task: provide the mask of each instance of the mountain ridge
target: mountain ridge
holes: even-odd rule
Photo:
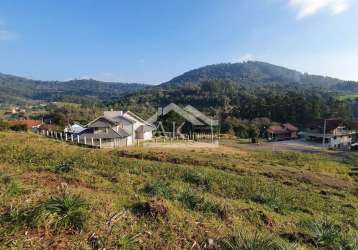
[[[281,66],[259,61],[246,61],[248,62],[234,63],[222,63],[209,65],[188,71],[160,85],[164,87],[169,87],[189,83],[199,83],[204,81],[217,80],[223,80],[236,82],[241,84],[250,83],[263,85],[261,84],[298,84],[307,86],[324,87],[329,87],[347,82],[356,83],[358,86],[358,82],[347,81],[332,77],[313,74],[304,73]]]
[[[324,92],[358,92],[358,82],[341,80],[333,77],[310,74],[264,62],[256,61],[249,61],[238,63],[222,63],[204,66],[199,68],[188,71],[166,82],[156,85],[133,83],[105,82],[92,79],[77,79],[66,81],[48,81],[34,80],[23,77],[0,73],[0,103],[14,103],[36,100],[52,101],[65,96],[87,96],[97,98],[99,101],[107,103],[114,99],[118,99],[122,97],[143,93],[146,94],[155,92],[161,90],[177,88],[186,85],[190,85],[197,86],[204,82],[211,81],[225,82],[230,84],[254,89],[268,86],[295,87],[301,89],[312,89]]]
[[[90,79],[77,79],[66,81],[50,81],[34,80],[27,78],[8,74],[0,73],[0,103],[25,102],[35,100],[40,100],[51,101],[57,98],[65,96],[89,96],[98,98],[100,100],[115,98],[143,89],[149,85],[134,83],[106,82]]]

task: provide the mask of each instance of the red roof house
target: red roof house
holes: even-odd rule
[[[39,127],[41,124],[41,122],[36,120],[28,119],[24,120],[13,120],[9,121],[10,126],[21,125],[26,125],[28,129]]]
[[[269,140],[280,140],[295,139],[298,137],[297,133],[299,130],[298,128],[293,125],[289,123],[285,123],[285,124],[274,125],[270,126],[267,130],[267,135]]]

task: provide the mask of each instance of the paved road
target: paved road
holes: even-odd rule
[[[237,143],[234,141],[227,141],[223,140],[222,142],[221,140],[221,145],[229,146],[234,147],[252,150],[258,150],[281,151],[292,151],[296,152],[315,153],[325,151],[327,151],[327,148],[321,146],[323,145],[319,144],[315,144],[311,143],[301,140],[279,141],[277,142],[263,142],[259,144],[242,143]]]

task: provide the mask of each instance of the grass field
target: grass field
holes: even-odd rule
[[[86,149],[41,137],[33,134],[19,134],[8,132],[0,132],[0,248],[10,249],[209,249],[358,249],[358,182],[348,175],[355,159],[355,154],[347,158],[334,158],[326,153],[316,154],[259,152],[223,147],[208,149],[179,149],[171,150],[140,148],[105,150]]]
[[[341,101],[348,100],[354,100],[358,98],[358,93],[351,93],[349,94],[338,95],[337,98],[337,99]]]

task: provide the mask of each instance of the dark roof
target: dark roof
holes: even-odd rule
[[[96,139],[106,139],[125,138],[129,136],[130,136],[127,132],[120,128],[119,127],[118,132],[112,129],[113,128],[108,128],[108,133],[104,132],[100,133],[93,133],[93,130],[90,128],[85,130],[79,134],[81,140],[82,139],[85,137],[89,139],[93,138]]]
[[[112,126],[110,125],[115,125],[118,123],[112,119],[107,117],[102,116],[95,119],[95,120],[86,125],[86,127],[91,128],[108,128]]]
[[[326,132],[332,131],[333,130],[340,126],[345,126],[349,127],[349,126],[346,122],[341,119],[336,119],[332,118],[334,119],[321,119],[315,120],[310,124],[309,124],[308,128],[313,129],[319,130],[319,131],[323,132],[325,123],[326,123]]]
[[[110,117],[106,117],[106,118],[111,119],[111,120],[116,122],[119,123],[121,122],[121,119],[123,119],[127,121],[132,124],[134,124],[136,121],[127,117],[125,117],[122,115],[120,116],[116,116],[108,118]]]

